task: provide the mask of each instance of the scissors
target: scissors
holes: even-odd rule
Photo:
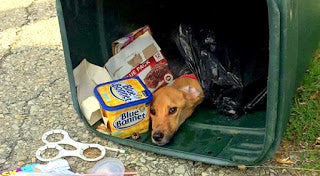
[[[59,129],[55,129],[57,130],[52,130],[47,132],[43,134],[42,139],[42,140],[45,144],[45,145],[39,148],[36,152],[36,158],[42,161],[50,161],[58,159],[67,156],[75,156],[87,161],[97,161],[101,159],[105,156],[106,150],[104,146],[97,144],[82,143],[72,140],[69,135],[66,131]],[[84,151],[89,148],[96,148],[101,151],[100,152],[100,156],[99,156],[95,158],[89,158],[84,155]],[[41,153],[48,149],[54,149],[58,150],[59,153],[54,157],[50,158],[46,158],[42,157]],[[61,134],[63,135],[63,139],[59,141],[55,142],[50,142],[47,140],[48,136],[49,136],[54,134]],[[70,145],[76,148],[76,150],[67,150],[65,149],[61,146],[58,144],[65,144]]]

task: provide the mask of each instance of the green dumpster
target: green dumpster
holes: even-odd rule
[[[293,95],[302,78],[304,72],[317,47],[320,36],[320,0],[284,0],[218,1],[171,1],[167,0],[157,1],[150,0],[146,1],[118,0],[57,0],[57,8],[65,58],[74,107],[80,118],[89,128],[100,136],[117,143],[152,152],[170,156],[219,165],[237,165],[241,164],[250,165],[258,164],[273,156],[279,145],[287,124]],[[151,141],[150,133],[144,134],[137,140],[117,138],[100,133],[88,124],[81,112],[78,104],[74,79],[72,70],[85,58],[92,63],[102,66],[111,55],[111,42],[138,28],[147,24],[151,27],[156,41],[163,36],[170,37],[171,30],[182,22],[194,23],[206,25],[214,24],[227,34],[232,33],[235,41],[245,40],[243,45],[239,45],[239,51],[246,50],[246,51],[255,50],[254,46],[265,43],[267,47],[267,53],[264,53],[268,65],[267,96],[267,104],[264,109],[247,114],[238,120],[231,119],[220,114],[215,110],[200,106],[189,120],[185,122],[171,143],[162,147],[153,145]],[[171,49],[171,45],[159,42],[164,52]]]

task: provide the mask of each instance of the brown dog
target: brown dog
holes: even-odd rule
[[[154,93],[154,97],[152,103],[150,112],[152,121],[152,142],[158,145],[163,145],[167,144],[183,122],[189,117],[190,117],[197,105],[198,105],[203,101],[204,95],[203,91],[197,79],[194,75],[183,75],[175,80],[172,85],[166,86],[159,89]]]

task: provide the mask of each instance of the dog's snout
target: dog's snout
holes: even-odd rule
[[[155,141],[159,142],[163,139],[164,135],[162,132],[158,131],[154,133],[153,136],[152,136]]]

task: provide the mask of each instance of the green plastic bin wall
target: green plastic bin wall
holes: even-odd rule
[[[287,124],[293,95],[313,54],[317,48],[320,37],[320,0],[274,0],[238,1],[236,5],[234,0],[229,2],[230,7],[235,6],[247,13],[254,9],[253,16],[260,11],[265,13],[268,31],[269,55],[268,88],[268,98],[266,110],[248,114],[238,120],[234,120],[224,117],[213,110],[198,108],[194,114],[181,128],[171,144],[161,147],[151,144],[150,134],[141,135],[140,139],[136,141],[129,139],[122,139],[104,135],[96,131],[94,127],[90,127],[81,113],[77,99],[75,85],[72,71],[84,57],[91,62],[102,66],[111,55],[110,48],[111,42],[141,26],[148,23],[144,20],[148,13],[153,13],[147,8],[157,6],[163,7],[154,1],[137,1],[131,2],[126,0],[122,1],[110,0],[57,0],[57,8],[66,64],[74,106],[79,116],[89,128],[100,136],[118,143],[153,152],[180,158],[220,165],[236,165],[241,164],[252,165],[260,163],[271,157],[275,152],[279,145]],[[170,13],[170,9],[167,9],[161,13]],[[132,9],[136,10],[136,14],[132,16]],[[190,12],[188,17],[198,14]],[[158,26],[151,26],[152,30],[156,30]],[[223,21],[226,16],[222,16],[218,18]],[[201,7],[201,3],[197,2],[197,7]],[[265,19],[257,19],[259,23]],[[246,19],[242,19],[247,26]],[[258,28],[256,30],[263,30]]]

